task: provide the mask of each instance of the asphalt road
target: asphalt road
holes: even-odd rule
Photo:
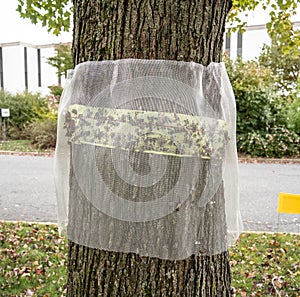
[[[256,231],[274,231],[278,230],[278,224],[277,201],[279,192],[295,193],[300,194],[300,164],[250,164],[239,164],[240,196],[240,208],[245,230]],[[300,232],[300,215],[280,214],[279,219],[280,222],[279,227],[279,231],[296,232]]]
[[[53,222],[57,222],[56,207],[55,189],[53,177],[53,158],[47,157],[11,156],[0,155],[0,220],[15,220],[30,221]],[[240,180],[240,207],[245,230],[258,231],[274,231],[278,229],[277,199],[279,191],[294,193],[300,193],[300,164],[240,164],[239,167],[240,172],[239,176]],[[281,215],[279,227],[279,231],[300,232],[300,216],[294,215]]]
[[[44,221],[51,222],[57,222],[55,188],[53,174],[53,158],[47,157],[13,156],[0,155],[0,220]]]

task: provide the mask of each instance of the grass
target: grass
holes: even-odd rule
[[[300,297],[300,234],[287,234],[279,233],[275,234],[243,233],[240,237],[239,241],[236,246],[230,249],[231,266],[232,274],[232,286],[237,290],[237,296],[277,296]]]
[[[48,225],[0,222],[0,292],[3,292],[1,296],[9,297],[16,296],[39,296],[44,297],[65,296],[67,249],[67,241],[58,235],[57,227],[53,225]],[[300,296],[300,234],[271,234],[243,233],[236,247],[230,249],[232,276],[232,285],[236,291],[236,296],[283,296],[296,297]]]
[[[29,140],[7,140],[9,141],[1,142],[0,143],[0,150],[6,151],[10,151],[27,152],[31,152],[37,150],[31,145]]]
[[[0,296],[6,297],[17,296],[43,296],[41,297],[63,296],[66,279],[66,263],[67,245],[65,239],[58,235],[57,227],[52,225],[43,225],[19,223],[6,223],[0,222],[0,292]]]
[[[4,151],[23,152],[47,152],[50,150],[38,150],[37,148],[30,144],[30,140],[7,140],[9,141],[1,142],[0,143],[0,150]]]

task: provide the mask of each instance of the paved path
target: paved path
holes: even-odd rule
[[[57,218],[56,211],[56,205],[55,190],[53,176],[53,158],[47,157],[12,156],[0,155],[0,220],[43,221],[56,222]]]
[[[56,203],[53,176],[53,158],[43,157],[15,156],[8,156],[0,155],[0,220],[46,221],[51,222],[56,222]],[[300,164],[240,164],[240,182],[241,208],[242,216],[246,230],[261,231],[273,231],[277,229],[277,198],[278,192],[282,191],[296,193],[300,193]],[[280,224],[280,231],[299,232],[300,216],[285,215],[280,218],[289,221]]]
[[[262,231],[276,231],[278,226],[277,202],[278,192],[299,193],[300,195],[300,164],[255,164],[239,164],[240,178],[240,207],[245,230]],[[281,231],[300,232],[300,215],[291,215],[281,214],[280,217],[281,222],[279,226]]]

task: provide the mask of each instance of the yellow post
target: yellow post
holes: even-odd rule
[[[281,213],[300,214],[300,194],[296,194],[286,193],[280,192],[278,196],[278,212]]]

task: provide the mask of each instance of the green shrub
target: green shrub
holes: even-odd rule
[[[296,94],[292,96],[290,102],[287,103],[285,107],[285,111],[287,122],[287,127],[292,130],[296,132],[299,136],[300,134],[300,99],[299,95]]]
[[[272,127],[268,132],[255,131],[237,135],[237,145],[239,151],[253,156],[260,157],[273,157],[280,158],[286,156],[297,156],[299,153],[300,139],[298,135],[294,132],[289,130],[285,126]]]
[[[7,136],[11,139],[22,139],[23,135],[23,130],[26,125],[34,120],[39,119],[46,115],[48,112],[47,100],[39,94],[33,94],[28,92],[20,93],[14,95],[7,92],[0,91],[0,108],[10,108],[10,117],[6,119],[7,127]]]
[[[61,86],[57,85],[53,85],[48,87],[50,89],[50,93],[54,96],[55,96],[56,99],[59,99],[61,97],[63,90],[63,88]]]
[[[277,95],[272,78],[272,74],[269,69],[260,66],[254,61],[244,62],[240,60],[234,62],[226,60],[226,64],[231,63],[227,70],[232,84],[236,99],[237,111],[237,133],[241,133],[262,131],[266,131],[267,127],[283,124],[284,120],[281,114],[281,98]]]
[[[232,84],[236,99],[237,111],[237,146],[239,152],[248,154],[253,156],[274,157],[290,156],[299,154],[299,135],[297,135],[297,119],[299,118],[298,105],[287,105],[285,98],[280,96],[274,84],[274,79],[271,70],[258,64],[257,62],[253,61],[244,62],[240,60],[233,62],[225,58],[228,74]]]
[[[281,102],[280,97],[277,96],[276,93],[271,90],[260,88],[262,89],[250,90],[240,90],[236,88],[235,91],[237,110],[237,133],[241,133],[262,131],[266,131],[269,127],[273,127],[279,125],[284,125],[285,121],[283,114],[281,111]]]
[[[57,123],[56,119],[50,118],[46,118],[38,120],[37,120],[27,125],[24,131],[26,138],[30,140],[32,145],[36,147],[37,149],[42,150],[47,149],[51,149],[55,148],[56,142],[57,127]]]

